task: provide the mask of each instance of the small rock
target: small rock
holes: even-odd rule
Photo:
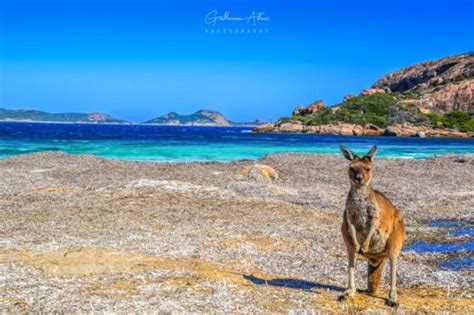
[[[304,113],[307,114],[311,114],[316,112],[326,107],[323,101],[322,100],[318,100],[309,105],[304,109]]]
[[[353,133],[353,135],[360,136],[364,135],[364,128],[362,126],[356,125],[355,125],[352,131]]]
[[[369,123],[368,123],[364,126],[368,129],[373,130],[378,130],[381,129],[377,126],[373,124]]]
[[[382,89],[386,92],[384,93],[391,93],[392,92],[390,88],[389,87],[385,87]]]
[[[426,136],[426,134],[422,131],[418,131],[412,136],[414,137],[425,138]]]
[[[422,83],[418,85],[418,89],[420,90],[424,90],[423,91],[428,89],[429,87],[430,86],[426,83]]]
[[[370,95],[380,93],[385,93],[385,91],[384,89],[372,88],[367,88],[369,89],[364,89],[360,94],[361,96],[366,95]]]
[[[295,115],[297,115],[302,114],[305,109],[305,106],[300,104],[301,105],[299,105],[294,109],[292,114]]]
[[[384,136],[397,136],[399,135],[399,131],[398,130],[394,128],[389,126],[390,127],[386,127],[384,131]]]
[[[355,97],[355,95],[353,94],[348,94],[344,96],[343,101],[344,102],[346,102],[351,99]]]

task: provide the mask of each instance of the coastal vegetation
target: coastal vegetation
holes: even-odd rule
[[[433,125],[438,126],[442,126],[447,128],[456,129],[462,131],[474,131],[474,118],[471,114],[457,110],[453,110],[453,111],[447,114],[441,115],[443,114],[430,113],[426,115],[429,118]]]
[[[355,124],[364,126],[370,124],[383,128],[392,125],[402,123],[409,123],[414,125],[425,126],[433,128],[448,128],[466,132],[470,131],[474,131],[474,118],[471,114],[457,110],[454,110],[446,114],[428,113],[423,113],[419,108],[403,101],[413,98],[414,92],[410,91],[406,93],[376,93],[368,95],[355,96],[342,103],[332,107],[324,107],[323,109],[310,113],[303,111],[295,111],[291,118],[286,118],[285,121],[300,121],[307,125],[323,125],[341,122]]]

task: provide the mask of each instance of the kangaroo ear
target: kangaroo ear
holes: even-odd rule
[[[346,147],[342,145],[339,146],[339,147],[345,158],[351,161],[355,158],[356,155],[350,150]]]
[[[371,160],[375,154],[377,150],[377,146],[373,146],[369,151],[364,157],[365,158],[369,158],[367,159]]]

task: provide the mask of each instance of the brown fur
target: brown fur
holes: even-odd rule
[[[397,305],[396,282],[396,261],[404,242],[405,235],[403,218],[400,212],[384,194],[373,189],[371,185],[372,177],[372,159],[377,147],[372,148],[370,152],[362,158],[355,155],[345,147],[341,147],[345,157],[351,161],[349,171],[351,186],[347,199],[341,231],[346,247],[349,258],[349,287],[344,296],[353,296],[355,290],[353,265],[357,254],[368,259],[368,292],[374,294],[379,290],[384,264],[387,258],[391,259],[392,275],[391,291],[388,303],[392,305]]]

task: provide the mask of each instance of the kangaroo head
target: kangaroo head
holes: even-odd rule
[[[372,159],[375,154],[378,148],[374,145],[364,157],[360,157],[344,146],[341,145],[340,148],[345,158],[351,161],[348,174],[350,179],[351,185],[358,187],[370,185],[373,176],[372,169]]]

